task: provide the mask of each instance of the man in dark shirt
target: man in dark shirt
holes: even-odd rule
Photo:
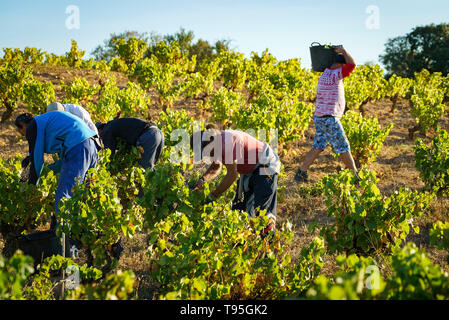
[[[103,123],[96,123],[100,136],[103,142],[104,148],[107,148],[111,150],[111,154],[113,155],[117,149],[118,139],[120,139],[131,146],[142,146],[144,151],[138,163],[145,169],[153,170],[155,164],[158,160],[164,146],[164,136],[161,130],[154,123],[140,119],[131,117],[115,119],[105,124]]]

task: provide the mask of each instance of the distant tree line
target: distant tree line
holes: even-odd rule
[[[126,31],[118,34],[112,33],[109,39],[104,40],[103,44],[96,47],[92,52],[92,54],[97,61],[102,60],[109,61],[114,58],[119,56],[116,44],[121,38],[127,41],[132,38],[135,38],[144,41],[149,45],[143,57],[148,57],[152,55],[154,49],[159,42],[164,42],[168,45],[177,42],[182,53],[188,52],[189,57],[196,55],[198,63],[199,62],[205,59],[212,59],[222,50],[230,51],[230,46],[231,40],[224,39],[218,40],[212,44],[207,40],[199,39],[195,42],[194,40],[195,36],[193,31],[187,31],[183,28],[180,28],[180,30],[173,34],[168,34],[163,36],[155,32],[146,33],[148,32]]]
[[[412,78],[415,73],[426,69],[431,72],[440,72],[444,75],[449,74],[449,24],[444,23],[436,25],[416,26],[413,30],[405,35],[389,39],[385,45],[385,52],[379,58],[387,71],[386,75],[387,79],[394,74],[398,76]],[[157,43],[164,42],[168,45],[177,42],[182,53],[188,53],[189,58],[196,55],[198,62],[208,59],[213,59],[221,50],[230,50],[231,40],[222,39],[214,43],[201,39],[195,40],[194,32],[181,28],[177,33],[162,35],[155,32],[126,31],[118,34],[114,33],[100,45],[95,48],[92,53],[95,60],[104,60],[108,62],[112,59],[120,56],[119,51],[121,47],[116,44],[122,39],[126,41],[132,38],[138,39],[147,44],[144,57],[150,57],[154,53]]]

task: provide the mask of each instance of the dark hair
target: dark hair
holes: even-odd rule
[[[333,59],[333,63],[340,63],[345,64],[346,62],[346,60],[344,56],[340,54],[335,54],[337,55],[334,55]]]
[[[215,124],[210,123],[206,125],[206,130],[210,129],[219,130],[219,127]]]
[[[203,141],[203,135],[211,132],[212,131],[219,131],[219,127],[214,124],[209,124],[207,125],[206,126],[206,130],[198,131],[193,133],[190,137],[190,149],[194,149],[193,143],[194,137],[195,136],[199,135],[199,140],[201,143],[201,153],[205,147],[214,141],[214,138],[213,138],[208,141]]]
[[[34,118],[34,116],[30,113],[23,113],[16,118],[15,123],[16,127],[21,128],[21,123],[29,124]]]
[[[103,130],[103,129],[106,125],[106,123],[98,122],[96,122],[95,125],[98,131],[99,130]]]

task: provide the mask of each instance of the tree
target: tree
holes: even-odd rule
[[[192,42],[194,38],[194,33],[192,30],[185,32],[187,31],[183,28],[179,28],[181,29],[176,33],[172,35],[169,34],[164,36],[164,41],[169,45],[174,42],[178,42],[181,52],[182,53],[188,52],[192,44]]]
[[[424,69],[434,72],[441,72],[446,76],[449,72],[449,24],[443,24],[437,25],[433,24],[415,27],[411,32],[405,35],[394,38],[388,40],[385,46],[385,54],[380,56],[380,60],[385,66],[388,71],[389,75],[394,74],[403,77],[413,77],[415,72],[419,72]]]
[[[179,31],[172,35],[168,34],[163,37],[156,33],[152,33],[148,49],[144,57],[150,57],[155,54],[157,55],[158,43],[165,42],[170,48],[175,42],[182,54],[188,53],[189,58],[196,56],[196,61],[199,63],[204,60],[209,60],[215,58],[217,54],[223,51],[229,51],[231,40],[226,40],[224,39],[216,41],[213,45],[206,40],[200,39],[193,43],[195,36],[192,30],[187,31],[181,27]]]
[[[141,53],[144,47],[143,43],[147,44],[143,58],[148,58],[155,54],[159,43],[164,42],[170,47],[176,42],[182,54],[188,53],[189,59],[196,54],[198,63],[204,60],[213,59],[216,55],[222,51],[229,51],[231,40],[219,40],[212,44],[205,40],[200,39],[194,43],[195,34],[192,30],[187,31],[181,27],[179,31],[173,34],[167,34],[163,36],[158,33],[153,31],[149,33],[145,32],[141,33],[137,31],[127,31],[117,34],[111,34],[109,39],[104,40],[103,45],[99,45],[91,53],[97,61],[104,60],[108,62],[115,58],[123,58],[124,55],[131,56],[127,51],[131,48],[135,57],[130,60],[135,61],[141,58]]]
[[[90,53],[94,56],[96,61],[104,60],[109,61],[113,58],[118,56],[116,48],[116,44],[121,38],[127,42],[132,38],[136,38],[143,41],[147,42],[152,39],[154,33],[151,33],[149,38],[146,32],[142,33],[135,31],[125,31],[119,34],[111,33],[109,39],[104,40],[104,44],[98,46]]]
[[[212,46],[209,42],[205,40],[200,39],[189,48],[189,58],[195,55],[197,56],[196,61],[199,63],[204,60],[208,60],[213,59],[216,55],[222,51],[229,51],[230,40],[219,40]]]
[[[222,39],[224,40],[220,40],[216,41],[214,48],[216,53],[218,54],[219,53],[222,51],[228,51],[232,48],[230,48],[230,43],[231,45],[232,40],[226,39]]]
[[[115,54],[125,62],[128,67],[135,63],[139,60],[142,59],[147,49],[148,44],[146,40],[144,40],[134,37],[132,37],[127,40],[120,38],[113,41]]]
[[[211,46],[208,41],[200,39],[197,42],[191,46],[189,52],[189,56],[197,55],[197,61],[201,61],[205,59],[212,59],[214,55],[214,47]]]

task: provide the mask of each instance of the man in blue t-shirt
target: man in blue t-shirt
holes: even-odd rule
[[[29,153],[31,166],[29,176],[28,183],[37,185],[44,165],[44,153],[50,154],[59,153],[60,159],[51,168],[55,171],[60,171],[60,176],[55,197],[55,210],[56,216],[59,211],[58,204],[61,198],[66,197],[70,198],[72,194],[71,190],[75,183],[75,179],[79,178],[83,181],[88,170],[96,166],[98,156],[97,151],[97,146],[92,138],[97,135],[81,119],[67,112],[55,111],[34,117],[28,113],[22,114],[17,117],[15,124],[21,135],[26,137],[29,145]],[[51,229],[55,227],[57,222],[57,216],[52,221]]]

